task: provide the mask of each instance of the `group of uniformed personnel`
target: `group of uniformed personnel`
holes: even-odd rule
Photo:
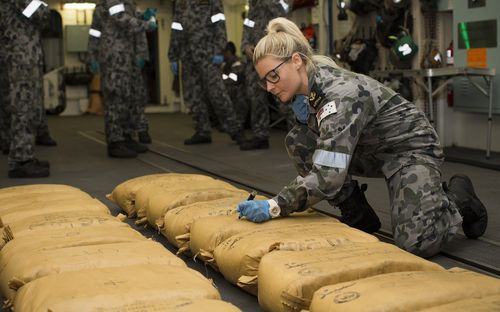
[[[209,111],[211,107],[223,129],[239,144],[241,150],[264,149],[269,147],[269,109],[266,91],[258,86],[258,77],[252,64],[253,47],[264,34],[267,23],[273,18],[286,15],[289,5],[283,0],[261,1],[253,0],[249,2],[249,11],[244,23],[242,50],[247,59],[247,67],[234,58],[234,51],[232,57],[226,56],[227,61],[221,74],[221,64],[225,61],[224,52],[229,52],[231,48],[225,50],[227,39],[224,10],[222,0],[177,0],[175,4],[169,53],[172,71],[177,74],[179,70],[179,62],[182,61],[182,75],[184,95],[188,106],[192,113],[195,132],[192,136],[184,141],[185,145],[211,143],[211,128]],[[247,112],[249,112],[253,137],[248,140],[244,137],[242,130],[247,119]]]
[[[41,37],[41,31],[50,16],[50,10],[45,2],[34,0],[0,0],[0,65],[2,69],[0,76],[0,146],[4,154],[8,154],[8,175],[12,178],[47,177],[50,173],[50,167],[48,161],[40,161],[35,157],[34,144],[52,146],[57,143],[50,137],[43,102],[43,55]]]

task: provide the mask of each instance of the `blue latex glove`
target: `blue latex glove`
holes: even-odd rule
[[[171,62],[170,65],[171,70],[175,76],[176,75],[178,74],[178,63],[174,61],[175,62]]]
[[[292,109],[298,121],[304,124],[308,124],[307,123],[310,111],[309,110],[308,100],[306,96],[304,95],[297,95],[294,100],[292,104]]]
[[[270,220],[271,216],[269,212],[270,205],[267,200],[251,200],[249,201],[243,201],[239,203],[236,210],[239,214],[240,218],[244,217],[249,220],[253,222],[260,223]]]
[[[149,27],[148,31],[155,31],[157,28],[157,23],[154,21],[150,21],[149,23]]]
[[[212,58],[212,63],[216,65],[219,65],[223,63],[224,61],[224,56],[222,55],[214,55],[213,60]]]
[[[156,16],[156,8],[146,8],[145,12],[144,10],[143,18],[144,20],[149,21],[151,18]]]
[[[145,65],[145,60],[142,58],[138,58],[136,61],[136,65],[141,69],[143,69]]]
[[[100,66],[98,62],[92,61],[90,64],[90,70],[93,74],[97,74],[100,70]]]

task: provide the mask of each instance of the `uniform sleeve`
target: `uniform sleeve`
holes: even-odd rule
[[[103,8],[101,6],[97,6],[93,13],[92,22],[89,31],[88,51],[89,55],[89,60],[92,64],[92,62],[98,62],[99,46],[101,41],[102,29]]]
[[[121,28],[126,30],[131,33],[136,33],[148,30],[149,26],[149,21],[144,21],[140,19],[135,16],[135,9],[133,13],[129,13],[125,8],[125,3],[121,0],[110,0],[112,1],[107,1],[105,7],[109,16],[108,18],[115,24]]]
[[[354,151],[361,134],[372,113],[369,107],[373,107],[369,102],[371,98],[366,96],[367,90],[351,81],[342,81],[342,94],[338,94],[335,88],[336,82],[324,80],[323,84],[331,87],[324,90],[325,98],[322,108],[318,110],[319,136],[316,149],[313,155],[313,163],[312,170],[305,177],[299,176],[281,191],[275,199],[285,215],[295,211],[301,211],[315,204],[324,199],[333,199],[343,186]]]
[[[170,39],[170,44],[168,53],[168,57],[170,62],[174,62],[178,61],[181,53],[184,30],[183,23],[183,19],[182,17],[184,12],[182,10],[180,5],[176,3],[174,9],[173,19],[172,21]]]
[[[149,50],[146,32],[144,30],[143,32],[137,33],[135,36],[136,47],[135,48],[137,56],[136,59],[142,58],[143,59],[147,61],[151,60],[150,59]]]
[[[222,55],[227,42],[227,37],[225,19],[223,4],[221,0],[214,1],[212,9],[211,21],[213,28],[214,35],[213,38],[213,49],[214,55]]]
[[[42,24],[46,22],[50,15],[50,10],[48,6],[45,2],[38,0],[14,0],[13,3],[14,7],[25,17],[33,22]]]
[[[255,30],[255,22],[253,19],[254,14],[254,10],[255,10],[252,3],[250,3],[250,7],[246,17],[243,23],[243,30],[241,46],[242,54],[245,55],[245,49],[249,46],[254,46],[253,34]]]

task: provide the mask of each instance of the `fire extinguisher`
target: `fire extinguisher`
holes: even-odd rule
[[[446,50],[446,65],[449,66],[453,66],[454,64],[454,54],[453,45],[453,41],[451,41],[447,49]]]

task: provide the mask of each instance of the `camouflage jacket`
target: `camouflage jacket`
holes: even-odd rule
[[[222,55],[227,41],[227,37],[223,4],[221,0],[177,0],[175,4],[169,52],[169,60],[172,62],[187,58],[191,60],[210,60],[215,55]]]
[[[132,0],[106,0],[102,2],[101,7],[94,12],[94,19],[91,28],[100,31],[100,35],[98,45],[98,52],[97,57],[102,66],[106,67],[112,70],[128,72],[134,65],[139,55],[144,55],[144,49],[147,50],[147,43],[145,33],[149,27],[149,21],[145,21],[138,17],[135,4]],[[97,50],[90,42],[89,52]],[[95,51],[92,57],[96,57]]]
[[[307,126],[318,135],[314,153],[312,170],[306,176],[299,176],[281,191],[275,198],[284,215],[294,211],[301,211],[324,199],[333,199],[343,185],[351,165],[358,166],[354,172],[376,172],[376,176],[390,177],[404,166],[415,164],[439,165],[443,158],[442,150],[436,133],[428,121],[424,113],[417,109],[415,105],[401,97],[391,89],[371,78],[342,69],[333,68],[326,65],[318,65],[315,72],[309,77],[309,105],[310,113]]]
[[[279,17],[287,15],[288,5],[285,0],[270,0],[266,1],[258,0],[249,0],[249,10],[247,16],[244,21],[243,36],[241,44],[241,48],[244,55],[244,49],[248,46],[255,46],[262,37],[266,34],[265,32],[268,22],[273,19]]]
[[[100,59],[101,40],[104,20],[110,15],[102,3],[97,4],[93,14],[92,23],[89,32],[89,41],[88,45],[89,61],[99,63],[105,61]],[[135,59],[142,58],[145,60],[149,60],[149,52],[146,34],[146,31],[138,31],[133,34],[133,42],[134,48],[130,51],[135,54]],[[129,13],[135,10],[134,14],[135,18],[142,20],[143,14],[135,9],[135,2],[125,2],[125,7],[130,6]]]
[[[13,66],[24,65],[36,65],[41,66],[43,63],[43,54],[41,38],[41,29],[51,14],[47,4],[41,1],[21,0],[0,0],[0,43],[3,56],[6,63]]]

